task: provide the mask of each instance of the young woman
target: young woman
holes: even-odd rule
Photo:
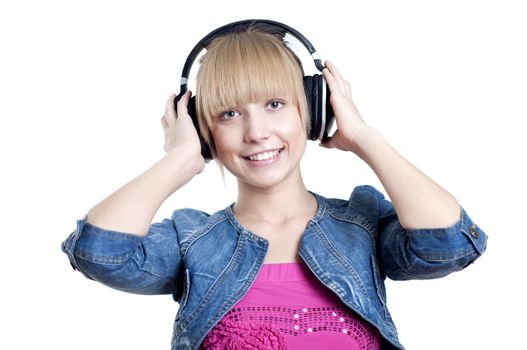
[[[197,75],[196,108],[201,132],[215,159],[237,178],[238,196],[235,203],[211,215],[192,209],[175,210],[171,218],[152,224],[155,213],[165,200],[204,169],[205,164],[198,135],[188,111],[191,92],[185,92],[174,109],[174,94],[169,98],[161,121],[165,132],[165,156],[153,166],[91,209],[62,245],[73,266],[89,278],[127,292],[149,294],[172,293],[180,304],[174,326],[172,349],[403,349],[387,308],[383,279],[387,277],[398,280],[436,278],[462,269],[474,261],[486,248],[486,236],[453,197],[394,150],[378,131],[364,122],[353,102],[350,86],[331,62],[325,62],[323,74],[331,92],[330,99],[338,129],[322,146],[354,153],[371,167],[380,180],[391,201],[371,186],[355,186],[348,200],[326,198],[306,190],[299,167],[311,125],[301,65],[279,34],[255,23],[217,37],[209,43]]]

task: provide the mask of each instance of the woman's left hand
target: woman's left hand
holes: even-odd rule
[[[344,80],[335,66],[330,62],[326,60],[323,74],[330,90],[330,102],[334,112],[337,128],[334,134],[321,144],[322,147],[331,148],[335,148],[346,151],[353,151],[358,137],[358,135],[370,128],[363,120],[358,111],[352,99],[351,87],[348,81]]]

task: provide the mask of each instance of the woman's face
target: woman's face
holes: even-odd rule
[[[231,173],[236,176],[240,185],[247,185],[259,188],[270,188],[294,179],[299,178],[300,172],[299,163],[304,153],[307,139],[306,131],[302,124],[300,115],[297,106],[290,97],[276,97],[240,106],[234,106],[227,108],[214,117],[212,132],[216,150],[216,156]]]

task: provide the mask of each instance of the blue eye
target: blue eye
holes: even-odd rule
[[[274,101],[270,101],[268,105],[271,109],[276,110],[281,108],[284,104],[282,101],[278,100],[272,100]]]
[[[220,115],[220,119],[224,120],[228,120],[233,118],[239,115],[239,114],[237,111],[233,110],[227,110],[229,111],[222,112]]]

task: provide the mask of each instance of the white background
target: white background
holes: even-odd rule
[[[249,18],[267,18],[281,21],[301,31],[314,45],[324,59],[331,59],[352,84],[355,101],[365,121],[376,127],[397,150],[456,197],[472,217],[490,236],[487,252],[465,271],[434,281],[387,282],[389,306],[403,342],[409,349],[521,349],[525,322],[524,251],[525,239],[525,132],[527,80],[527,14],[520,1],[260,1],[3,1],[0,6],[0,52],[1,250],[1,349],[168,349],[177,305],[169,296],[137,296],[111,290],[74,273],[59,245],[75,227],[75,223],[95,204],[163,157],[163,133],[159,122],[168,94],[179,91],[179,78],[183,63],[193,45],[212,29],[232,21]],[[307,187],[323,195],[346,198],[355,185],[370,183],[384,192],[373,172],[353,154],[320,149],[311,141],[302,164]],[[163,205],[155,220],[169,216],[173,209],[189,206],[210,212],[223,208],[235,199],[236,189],[230,176],[224,185],[216,165],[212,165]]]

